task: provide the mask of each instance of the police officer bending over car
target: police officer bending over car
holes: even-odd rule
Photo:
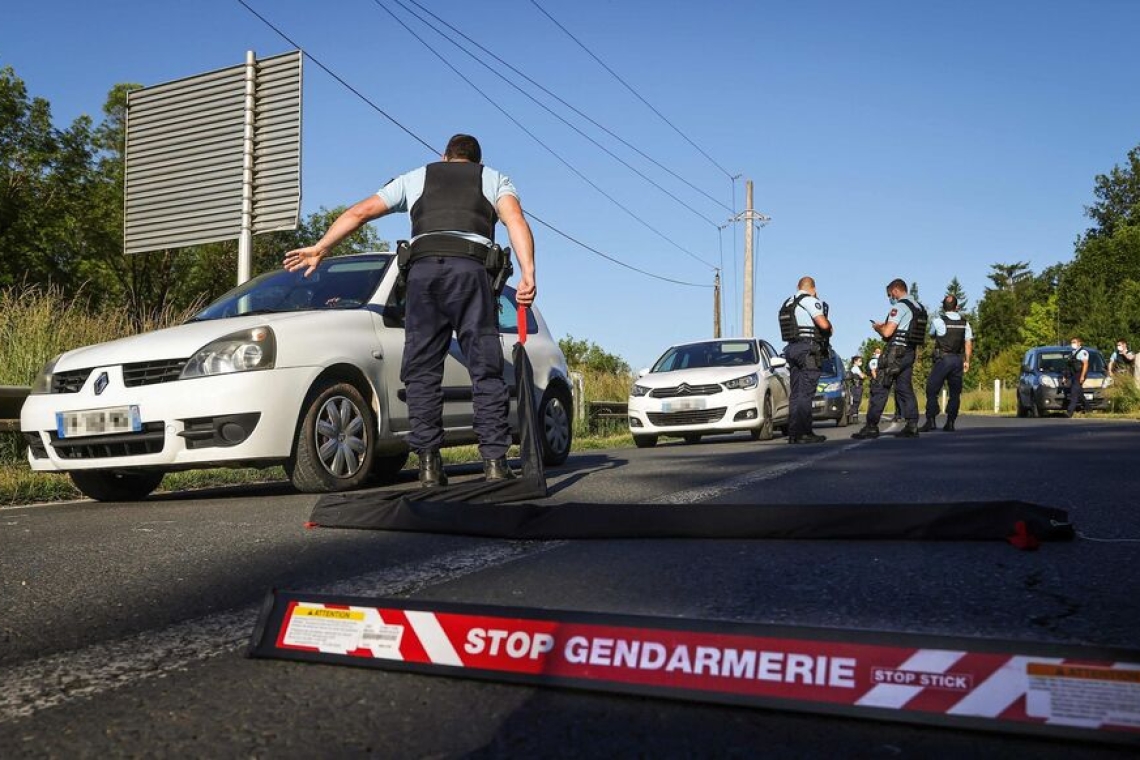
[[[813,433],[812,403],[820,376],[823,363],[829,354],[829,341],[833,328],[827,317],[827,304],[818,299],[814,278],[805,275],[799,280],[797,293],[785,301],[778,313],[782,339],[787,342],[784,352],[790,370],[790,384],[788,438],[790,444],[822,443],[827,438]]]
[[[932,355],[933,365],[926,387],[926,422],[919,432],[929,432],[936,429],[936,420],[939,413],[938,395],[944,383],[948,387],[947,420],[942,430],[949,432],[955,431],[955,421],[959,412],[964,373],[969,369],[973,343],[973,332],[968,320],[957,312],[958,304],[955,295],[946,295],[942,303],[942,314],[931,319],[930,333],[934,338],[935,347]]]
[[[392,212],[409,212],[412,221],[411,240],[398,246],[401,270],[406,289],[405,342],[401,379],[405,383],[411,428],[407,442],[420,458],[419,480],[424,488],[447,485],[440,452],[444,439],[442,377],[452,333],[456,334],[472,380],[475,430],[487,480],[515,478],[505,459],[510,444],[508,388],[503,378],[503,359],[498,328],[498,305],[491,278],[502,274],[505,253],[494,244],[494,225],[499,219],[505,224],[522,272],[516,295],[519,305],[530,307],[536,296],[533,234],[524,216],[514,186],[507,177],[481,163],[481,148],[476,138],[461,133],[452,137],[441,160],[393,179],[375,195],[359,202],[341,215],[316,245],[288,252],[283,265],[290,271],[304,269],[307,277],[334,246],[368,222]]]
[[[881,358],[871,392],[869,408],[864,427],[851,436],[857,439],[873,439],[879,436],[878,424],[893,387],[896,391],[896,401],[906,421],[904,429],[896,433],[896,437],[917,438],[919,434],[917,422],[919,415],[912,379],[916,348],[924,342],[928,318],[925,308],[909,297],[906,281],[896,279],[887,285],[886,292],[892,308],[884,322],[871,321],[873,329],[887,342],[887,347]]]

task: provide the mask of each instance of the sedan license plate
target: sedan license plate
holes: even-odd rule
[[[143,429],[138,405],[71,412],[57,412],[57,434],[60,439],[133,432],[139,432]]]
[[[706,400],[703,398],[690,398],[662,402],[662,412],[671,412],[701,410],[706,408]]]
[[[1092,393],[1084,393],[1084,399],[1089,401],[1093,400],[1094,394]]]

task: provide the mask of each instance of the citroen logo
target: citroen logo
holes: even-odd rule
[[[107,372],[102,372],[97,378],[94,384],[94,390],[96,395],[100,395],[107,387],[109,383],[109,378]]]
[[[691,391],[690,386],[686,383],[682,383],[677,389],[678,395],[688,395]]]

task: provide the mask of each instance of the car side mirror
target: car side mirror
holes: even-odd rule
[[[781,367],[787,366],[787,360],[781,357],[772,357],[769,362],[771,369],[775,369]]]
[[[638,371],[637,375],[638,379],[644,376],[649,373],[649,368],[643,368]]]

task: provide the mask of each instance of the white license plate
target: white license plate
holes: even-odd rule
[[[707,403],[704,398],[691,398],[668,401],[663,401],[662,406],[662,412],[672,412],[696,410],[701,410],[706,408]]]
[[[1090,393],[1083,393],[1085,400],[1093,400],[1094,394]]]
[[[139,432],[143,429],[138,405],[71,412],[57,412],[57,434],[61,439],[66,438],[134,432]]]

